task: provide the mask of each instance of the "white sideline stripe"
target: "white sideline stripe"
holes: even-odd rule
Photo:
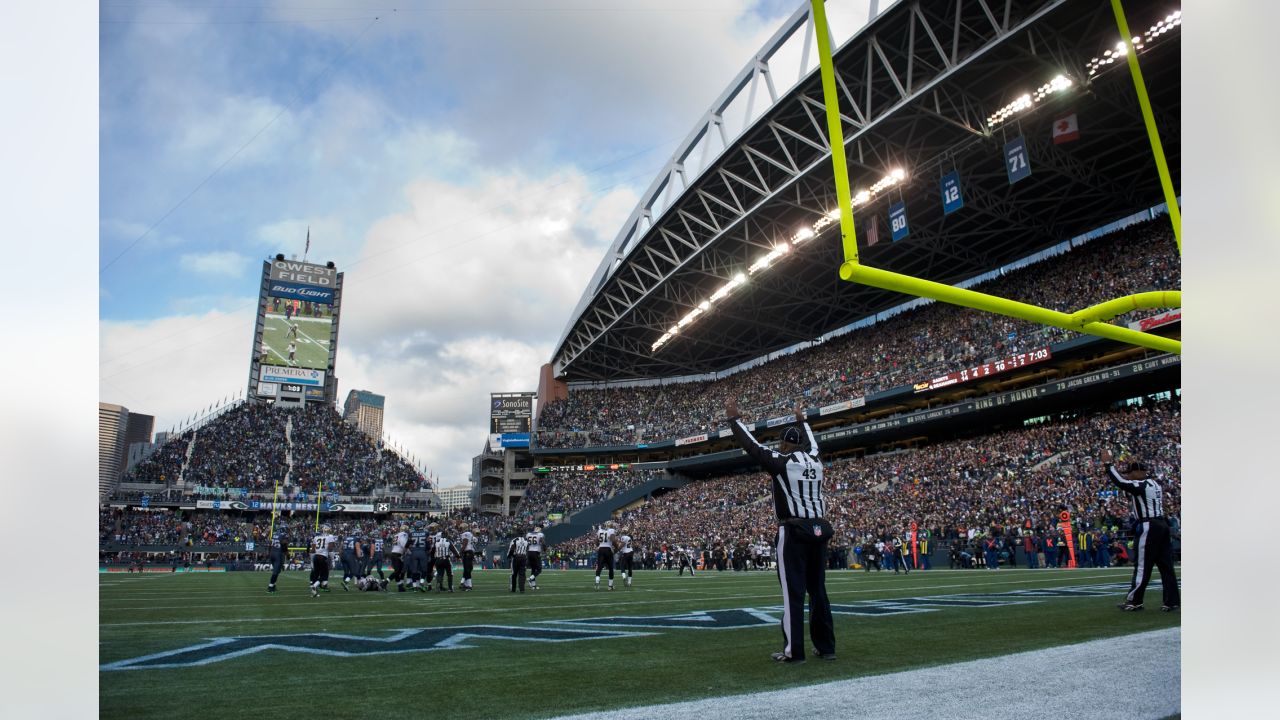
[[[248,618],[237,618],[235,623],[269,622],[411,616],[416,617],[478,612],[510,612],[515,609],[507,606],[494,607],[476,607],[468,609],[388,613],[380,612],[333,615],[287,616]],[[705,602],[708,598],[670,598],[613,602],[607,600],[589,601],[559,605],[538,606],[541,610],[558,609],[588,610],[594,608],[610,609],[624,606]],[[201,619],[99,623],[99,630],[122,627],[212,624],[216,625],[228,623],[227,617]],[[1032,579],[976,583],[965,583],[902,588],[903,594],[897,597],[914,597],[920,590],[978,587],[990,587],[1000,585],[1022,585],[1036,581]],[[719,596],[716,601],[769,598],[776,600],[779,596],[777,590],[766,594],[756,593]],[[829,590],[827,594],[831,597],[885,592],[885,587],[857,590]],[[1073,579],[1101,579],[1107,575],[1074,575]],[[590,596],[585,590],[577,593],[555,593],[567,595]],[[1056,588],[1073,586],[1066,585],[1044,586]],[[880,599],[890,600],[895,598],[888,597]]]
[[[710,717],[730,717],[740,720],[853,717],[934,720],[966,720],[996,716],[1036,718],[1065,717],[1074,720],[1125,718],[1161,718],[1180,712],[1180,627],[985,659],[773,691],[566,716],[557,720],[704,720]],[[853,650],[838,648],[839,658],[835,663],[867,663],[857,653],[855,637],[846,642]],[[777,670],[803,682],[806,666],[778,666]],[[1024,682],[1030,668],[1033,681]],[[773,662],[762,655],[760,663]],[[811,659],[807,664],[826,661]]]

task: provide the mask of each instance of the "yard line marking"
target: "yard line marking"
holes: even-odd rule
[[[214,624],[260,622],[304,621],[312,620],[446,615],[481,612],[499,612],[508,613],[519,609],[509,606],[495,607],[470,607],[462,609],[420,612],[380,613],[359,613],[339,615],[297,616],[281,616],[265,618],[243,618],[231,620],[224,618],[189,620],[145,621],[117,623],[99,623],[99,629],[123,627]],[[544,606],[538,606],[538,610],[567,609],[581,609],[585,611],[595,607],[609,608],[626,606],[677,603],[704,602],[707,598],[667,598],[663,599],[614,602],[605,601]],[[913,594],[921,590],[1028,584],[1034,580],[1012,580],[994,582],[912,587],[898,589]],[[776,598],[778,593],[774,591],[767,594],[744,594],[719,596],[721,600]],[[828,595],[852,595],[884,592],[884,587],[873,589],[828,591]],[[1107,575],[1073,575],[1072,579],[1096,579],[1109,577]],[[899,595],[905,598],[912,595]]]

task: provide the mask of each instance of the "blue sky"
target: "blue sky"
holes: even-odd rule
[[[590,275],[642,192],[714,98],[799,3],[720,0],[709,2],[448,2],[398,10],[345,0],[250,3],[123,1],[100,4],[100,399],[156,415],[162,429],[246,386],[257,275],[264,256],[300,252],[310,226],[313,260],[333,260],[347,275],[337,369],[340,396],[359,387],[387,395],[387,431],[451,484],[465,480],[470,458],[485,440],[486,392],[531,390]]]

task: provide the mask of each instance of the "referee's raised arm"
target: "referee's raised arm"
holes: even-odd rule
[[[1114,465],[1114,459],[1111,451],[1108,449],[1103,451],[1100,458],[1106,469],[1109,481],[1125,492],[1131,495],[1142,495],[1145,481],[1130,480],[1124,477]]]
[[[744,451],[772,474],[785,472],[786,458],[775,451],[759,443],[743,423],[736,398],[730,396],[725,403],[725,411],[732,433]]]

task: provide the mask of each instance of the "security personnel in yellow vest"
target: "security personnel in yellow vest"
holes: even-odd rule
[[[1080,558],[1079,564],[1083,567],[1096,567],[1095,557],[1095,540],[1090,532],[1081,528],[1077,530],[1078,547]]]
[[[930,546],[929,534],[927,530],[920,530],[917,536],[919,560],[920,569],[931,569],[931,565],[929,556]]]

